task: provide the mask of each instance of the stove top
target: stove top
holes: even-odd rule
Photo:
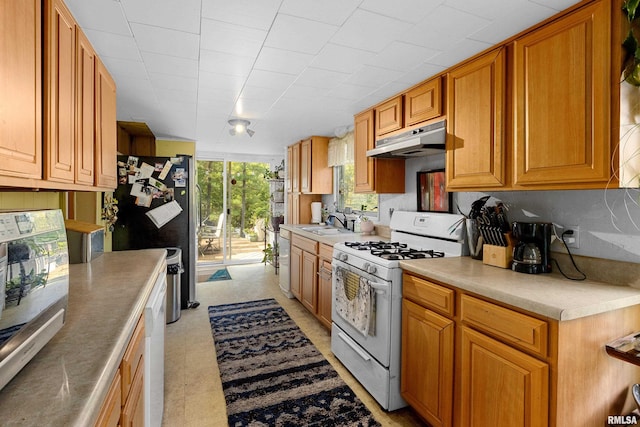
[[[345,242],[345,246],[352,249],[360,251],[367,251],[372,255],[387,260],[421,259],[424,258],[436,258],[445,256],[444,252],[432,250],[408,248],[408,244],[396,242],[372,241],[365,242]]]

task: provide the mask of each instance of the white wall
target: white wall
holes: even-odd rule
[[[640,262],[640,190],[616,189],[611,190],[532,191],[485,192],[453,193],[453,210],[457,204],[464,213],[468,213],[472,202],[485,195],[494,196],[487,203],[494,206],[496,198],[509,207],[509,221],[552,222],[561,226],[580,226],[580,248],[571,250],[573,254],[631,262]],[[422,170],[444,168],[444,154],[420,159],[406,159],[405,195],[380,195],[380,223],[389,225],[389,208],[413,211],[417,210],[416,173]],[[554,245],[554,250],[560,250],[560,246]]]

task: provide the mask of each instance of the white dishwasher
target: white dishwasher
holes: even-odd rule
[[[162,422],[164,402],[164,353],[166,318],[166,292],[167,284],[165,272],[159,274],[157,278],[145,308],[145,355],[144,370],[145,416],[145,427],[160,427]]]

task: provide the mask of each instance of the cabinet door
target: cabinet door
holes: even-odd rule
[[[405,126],[410,126],[442,115],[442,102],[441,79],[441,77],[428,81],[409,91],[405,95],[404,104]]]
[[[454,322],[420,306],[404,298],[402,304],[402,352],[401,393],[404,399],[422,416],[434,427],[450,426],[452,421],[454,331]]]
[[[300,191],[304,193],[308,193],[312,191],[311,184],[312,186],[312,140],[308,139],[300,142]]]
[[[115,83],[102,62],[97,57],[96,74],[95,136],[95,170],[96,176],[95,185],[104,188],[115,188],[117,184],[116,168],[114,166],[117,159],[117,131],[116,108],[116,88]]]
[[[72,183],[75,179],[75,50],[75,21],[62,0],[46,0],[45,24],[44,85],[44,115],[45,125],[44,130],[45,166],[44,171],[45,179],[55,181]]]
[[[492,51],[453,70],[448,74],[447,91],[447,127],[446,160],[447,188],[451,189],[494,188],[505,186],[505,138],[504,125],[505,99],[505,50],[501,48]]]
[[[97,427],[118,427],[120,424],[120,420],[122,404],[121,383],[121,379],[120,370],[118,370],[108,392],[95,425]]]
[[[323,259],[318,274],[318,292],[317,315],[322,324],[330,330],[331,326],[332,292],[332,271],[331,262]]]
[[[611,11],[611,2],[599,1],[588,5],[519,39],[514,42],[514,83],[513,100],[515,104],[515,184],[526,186],[553,184],[562,184],[566,187],[576,188],[577,183],[600,182],[602,187],[608,181],[612,154],[610,129],[611,61],[610,57]]]
[[[293,192],[300,192],[300,142],[291,146],[292,151],[291,168],[291,184]]]
[[[547,364],[469,328],[462,326],[461,330],[460,409],[460,426],[486,426],[507,427],[520,426],[535,427],[548,426],[549,384],[549,368]]]
[[[301,283],[301,278],[303,258],[303,251],[299,248],[295,246],[291,246],[290,255],[290,281],[291,291],[297,300],[301,301],[302,297]]]
[[[301,284],[301,302],[307,309],[313,313],[316,313],[317,302],[317,290],[318,278],[317,274],[318,268],[318,259],[317,255],[306,251],[302,251],[302,261]]]
[[[6,176],[41,179],[42,175],[42,84],[41,57],[42,53],[41,36],[41,2],[37,0],[26,1],[2,0],[0,4],[0,65],[0,108],[2,119],[0,123],[0,174]]]
[[[75,120],[76,126],[75,183],[94,185],[95,110],[96,60],[96,53],[88,40],[80,28],[76,26],[76,116]]]
[[[355,116],[354,121],[354,191],[360,193],[375,192],[374,171],[374,159],[366,156],[367,150],[373,149],[375,144],[374,133],[374,114],[373,110],[369,110]]]
[[[403,126],[403,109],[402,96],[398,96],[380,105],[375,109],[376,115],[376,136],[380,136],[393,131],[401,129]]]
[[[354,191],[357,193],[404,193],[405,189],[405,163],[404,159],[374,159],[366,156],[367,150],[374,148],[375,144],[374,133],[374,114],[373,110],[369,110],[355,116],[354,121]]]
[[[287,150],[287,156],[286,177],[286,191],[289,191],[288,192],[292,191],[292,169],[291,171],[292,165],[292,147],[288,145]]]
[[[145,397],[144,388],[144,366],[143,368],[144,360],[142,360],[142,364],[137,370],[132,383],[129,395],[122,408],[122,427],[144,427],[145,423],[144,404]]]

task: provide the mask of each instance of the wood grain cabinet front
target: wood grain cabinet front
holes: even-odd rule
[[[400,129],[404,127],[403,100],[403,96],[399,95],[379,105],[375,109],[375,135],[378,137]]]
[[[407,127],[441,116],[443,113],[442,77],[437,77],[419,85],[408,91],[404,96],[404,123]]]

